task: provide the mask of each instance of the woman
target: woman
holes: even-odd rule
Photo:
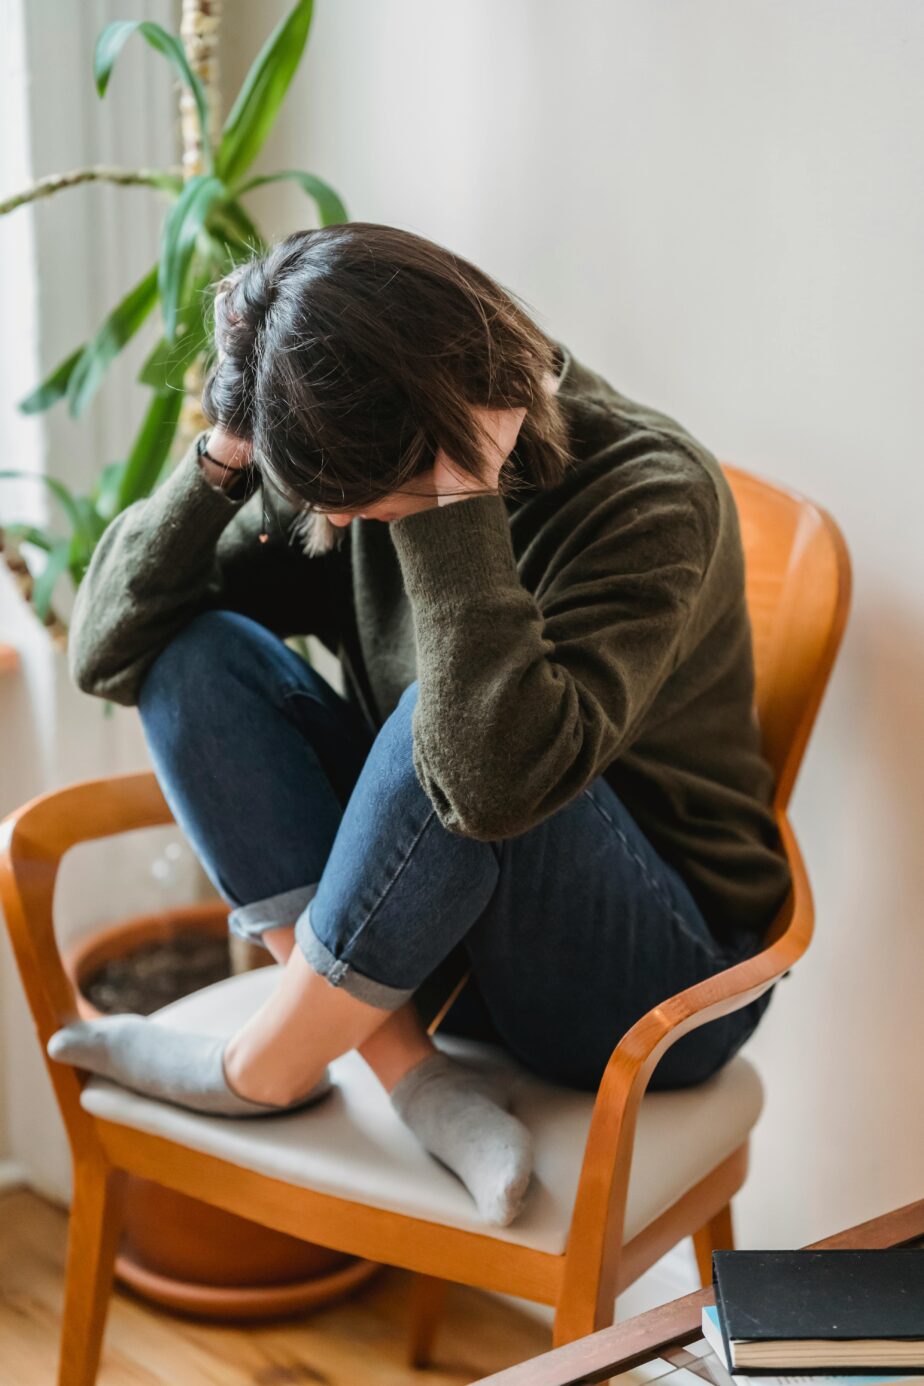
[[[507,1224],[520,1210],[532,1167],[529,1134],[511,1111],[504,1073],[475,1072],[435,1050],[422,1025],[464,966],[472,974],[442,1022],[445,1032],[490,1037],[540,1076],[592,1091],[622,1033],[652,1005],[754,953],[789,891],[789,873],[771,811],[772,773],[759,748],[741,545],[733,499],[717,461],[674,420],[628,399],[539,330],[510,293],[450,251],[396,228],[358,223],[293,234],[217,286],[214,363],[202,399],[211,424],[156,493],[132,505],[107,528],[78,593],[70,634],[71,673],[83,691],[138,708],[163,792],[244,937],[260,940],[285,967],[272,997],[226,1042],[170,1033],[136,1016],[70,1026],[51,1040],[53,1056],[186,1106],[234,1116],[306,1104],[325,1092],[327,1064],[353,1047],[367,1060],[416,1136],[466,1182],[485,1220]],[[680,1039],[657,1067],[653,1087],[698,1083],[727,1061],[753,1030],[769,1000],[769,995]],[[310,632],[342,658],[346,692],[342,697],[284,641]]]

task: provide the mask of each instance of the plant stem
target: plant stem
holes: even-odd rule
[[[0,527],[0,553],[24,601],[31,607],[34,581],[26,563],[18,552],[18,547],[8,541],[4,531]],[[55,645],[60,649],[67,649],[67,627],[50,608],[43,621]]]
[[[208,138],[213,148],[218,146],[220,137],[221,113],[219,89],[219,34],[222,16],[222,0],[183,0],[180,28],[180,34],[190,66],[203,83],[209,111]],[[191,93],[185,87],[180,94],[180,109],[183,177],[187,179],[204,171],[203,151],[195,103]]]
[[[46,175],[27,188],[0,201],[0,215],[4,215],[24,205],[68,187],[92,181],[102,181],[126,185],[158,186],[158,181],[166,174],[179,175],[180,169],[125,169],[104,165],[94,165],[63,173]]]
[[[190,66],[203,84],[209,112],[208,137],[214,149],[219,143],[222,117],[219,84],[219,37],[222,15],[222,0],[183,0],[180,27],[180,34]],[[180,451],[187,449],[194,437],[209,424],[201,409],[200,399],[204,382],[201,355],[189,366],[184,382],[186,393],[178,423],[177,446]],[[183,178],[187,179],[204,171],[204,153],[197,110],[191,93],[184,88],[179,96]]]

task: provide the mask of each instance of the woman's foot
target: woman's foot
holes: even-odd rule
[[[326,1072],[311,1091],[290,1104],[278,1105],[253,1101],[230,1088],[224,1068],[225,1039],[173,1029],[137,1015],[117,1015],[90,1021],[76,1021],[55,1033],[48,1042],[48,1054],[54,1060],[73,1065],[112,1080],[139,1093],[210,1115],[245,1116],[276,1115],[315,1103],[331,1089],[330,1080]]]
[[[485,1222],[504,1226],[510,1223],[522,1209],[533,1166],[533,1143],[529,1130],[504,1108],[510,1097],[510,1084],[502,1072],[471,1069],[438,1052],[413,1067],[393,1088],[390,1099],[397,1113],[427,1150],[453,1171],[468,1188]]]

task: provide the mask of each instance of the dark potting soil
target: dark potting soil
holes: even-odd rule
[[[82,991],[89,1001],[103,1014],[133,1013],[146,1015],[182,997],[232,975],[228,939],[192,931],[168,940],[154,941],[100,966],[83,982]]]

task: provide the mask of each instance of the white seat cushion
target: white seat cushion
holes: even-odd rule
[[[315,1107],[281,1117],[238,1119],[204,1116],[132,1093],[97,1077],[85,1086],[81,1101],[86,1110],[109,1121],[151,1133],[274,1178],[348,1200],[483,1234],[554,1254],[563,1254],[593,1105],[593,1096],[548,1084],[520,1069],[514,1108],[534,1133],[537,1154],[535,1174],[523,1213],[506,1229],[484,1224],[462,1183],[423,1150],[393,1111],[387,1096],[359,1056],[352,1052],[331,1065],[337,1090]],[[761,1111],[763,1093],[757,1071],[737,1055],[715,1077],[693,1088],[648,1094],[640,1106],[624,1238],[630,1240],[743,1143]],[[220,982],[156,1012],[154,1022],[203,1033],[230,1035],[269,994],[281,970],[276,964]],[[438,1042],[446,1051],[479,1062],[497,1061],[497,1049],[448,1037]]]

